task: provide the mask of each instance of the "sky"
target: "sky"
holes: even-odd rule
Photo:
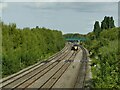
[[[80,0],[64,0],[64,3],[63,0],[60,1],[56,0],[34,0],[23,0],[25,1],[19,0],[5,0],[0,3],[0,17],[2,17],[2,21],[5,23],[9,24],[10,23],[16,23],[16,24],[18,28],[30,27],[32,28],[37,26],[42,27],[44,27],[52,29],[60,30],[64,33],[62,34],[69,33],[77,33],[86,34],[92,31],[95,21],[97,21],[101,22],[104,18],[104,16],[113,16],[113,17],[115,21],[115,25],[118,26],[118,0],[106,0],[106,2],[102,2],[105,1],[103,0],[100,2],[101,0],[96,1],[94,0],[88,0],[83,2]]]

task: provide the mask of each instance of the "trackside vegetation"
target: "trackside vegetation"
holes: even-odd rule
[[[118,47],[119,39],[118,41],[119,36],[118,36],[120,29],[119,27],[115,27],[114,23],[113,23],[114,21],[112,17],[105,17],[103,21],[102,22],[101,26],[97,23],[99,23],[98,20],[94,26],[95,27],[93,31],[93,32],[88,33],[87,36],[87,37],[91,39],[85,43],[85,47],[89,50],[91,60],[92,78],[92,82],[91,87],[94,88],[112,88],[117,89],[115,88],[120,88],[120,50],[119,52]]]
[[[38,62],[49,57],[50,56],[59,51],[64,47],[65,43],[65,41],[62,35],[62,33],[61,31],[53,30],[48,29],[43,27],[44,28],[40,28],[37,26],[34,28],[26,28],[20,29],[15,26],[17,25],[13,23],[8,25],[1,22],[2,34],[2,76],[5,77],[12,74],[17,72],[24,68],[25,68]]]

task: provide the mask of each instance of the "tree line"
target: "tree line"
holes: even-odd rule
[[[87,36],[82,34],[76,33],[68,33],[63,35],[65,39],[66,38],[81,38]]]
[[[60,31],[48,29],[44,27],[41,28],[37,26],[34,28],[29,28],[29,27],[21,29],[16,27],[16,24],[12,23],[8,25],[2,22],[0,22],[2,30],[2,76],[4,77],[12,74],[19,71],[20,70],[36,63],[42,60],[47,58],[55,53],[59,51],[64,47],[65,43],[65,41],[62,35],[62,32]]]
[[[100,32],[104,30],[104,29],[108,29],[113,28],[115,27],[113,17],[105,16],[103,22],[102,20],[101,25],[100,27],[99,21],[95,21],[94,27],[93,31],[95,35],[95,38],[98,38],[100,34]]]

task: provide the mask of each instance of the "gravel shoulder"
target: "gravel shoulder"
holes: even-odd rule
[[[89,53],[87,49],[86,48],[88,59],[87,68],[87,72],[85,82],[85,87],[89,88],[88,87],[90,86],[92,77],[91,66],[90,67],[91,63],[91,59],[89,57]]]

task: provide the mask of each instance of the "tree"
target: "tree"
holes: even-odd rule
[[[113,17],[109,17],[105,16],[103,21],[101,23],[101,27],[102,31],[104,29],[114,28],[115,27]]]
[[[102,31],[103,29],[107,29],[107,25],[105,21],[102,21],[101,23],[101,27]]]
[[[110,25],[109,23],[110,27],[110,28],[114,28],[115,27],[113,17],[110,17]]]
[[[93,31],[95,34],[96,38],[100,36],[99,35],[101,31],[100,24],[99,26],[99,21],[96,21],[94,25],[94,27]]]

